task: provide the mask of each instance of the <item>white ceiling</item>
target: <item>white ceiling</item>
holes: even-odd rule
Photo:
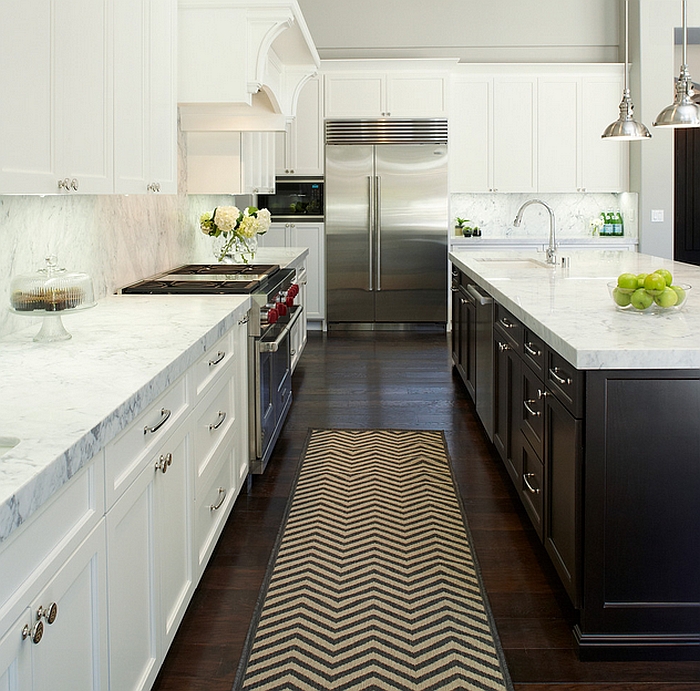
[[[298,0],[321,58],[404,58],[455,57],[465,61],[494,62],[539,62],[618,61],[620,3],[610,0],[430,0]]]

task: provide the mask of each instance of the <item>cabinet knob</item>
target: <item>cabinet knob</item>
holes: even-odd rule
[[[70,183],[71,190],[78,191],[79,187],[79,181],[75,178],[73,178]]]
[[[147,185],[147,191],[151,192],[152,193],[156,193],[161,191],[161,188],[160,183],[156,182],[152,182]]]
[[[70,188],[70,182],[69,178],[63,178],[65,179],[60,179],[57,181],[58,189],[60,190],[64,190],[64,189],[68,191]]]
[[[168,468],[172,463],[172,454],[170,453],[160,455],[159,460],[156,462],[155,467],[156,471],[159,470],[164,474],[166,473]]]
[[[29,625],[25,625],[22,630],[21,634],[23,640],[30,638],[33,644],[37,644],[41,641],[44,631],[44,626],[42,621],[37,621],[34,626],[30,628]]]
[[[501,342],[498,342],[498,347],[500,352],[504,352],[510,350],[511,348],[509,344]]]
[[[58,611],[58,607],[56,602],[51,602],[47,608],[39,607],[36,613],[37,622],[44,618],[48,625],[53,624],[56,619]]]

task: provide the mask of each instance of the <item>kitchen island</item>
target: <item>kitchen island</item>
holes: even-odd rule
[[[661,314],[643,314],[617,310],[606,286],[622,272],[641,273],[667,267],[677,282],[700,287],[700,268],[625,251],[566,251],[567,265],[546,266],[541,252],[475,252],[464,250],[450,253],[453,269],[453,359],[475,400],[476,408],[580,617],[574,631],[582,659],[651,658],[700,659],[700,314],[700,299],[691,289],[685,309]],[[469,291],[486,303],[492,298],[490,388],[474,379],[480,371],[472,343],[476,330],[470,322]],[[477,396],[491,390],[494,403],[484,413]]]

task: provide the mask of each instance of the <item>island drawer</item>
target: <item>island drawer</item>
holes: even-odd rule
[[[522,474],[520,480],[519,492],[524,506],[539,537],[543,540],[544,490],[544,467],[542,461],[526,439],[522,437],[520,450]]]
[[[517,412],[519,425],[521,432],[530,443],[537,454],[541,459],[544,455],[544,386],[540,377],[535,374],[527,365],[521,367],[521,376],[520,389],[522,398],[519,412]]]
[[[494,314],[494,325],[510,344],[518,353],[522,353],[523,333],[523,324],[501,305],[496,302]]]
[[[547,386],[574,417],[581,418],[583,414],[584,382],[584,373],[576,369],[560,355],[551,349],[547,349],[547,365],[545,375],[545,381]]]
[[[188,371],[189,382],[188,382],[193,404],[200,400],[206,393],[214,387],[220,376],[225,375],[229,364],[234,356],[234,345],[233,332],[229,331],[206,351]]]

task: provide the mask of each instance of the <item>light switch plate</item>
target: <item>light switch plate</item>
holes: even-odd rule
[[[663,222],[664,220],[664,210],[662,209],[660,210],[651,210],[651,222]]]

